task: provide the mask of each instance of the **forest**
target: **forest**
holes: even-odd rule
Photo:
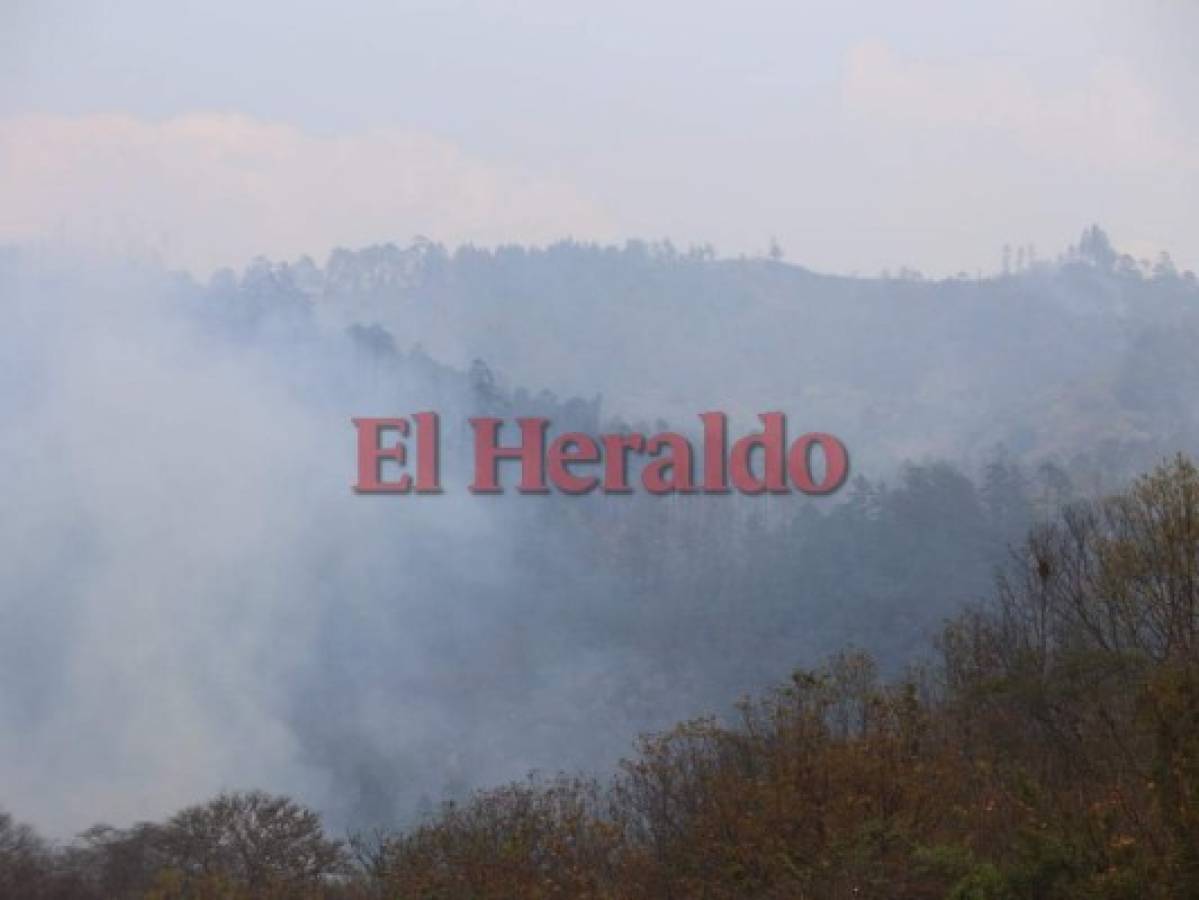
[[[1075,502],[1028,533],[984,600],[951,616],[922,660],[887,679],[869,653],[849,648],[738,705],[736,718],[699,717],[646,736],[613,777],[537,776],[446,803],[407,828],[331,836],[316,813],[288,798],[255,791],[226,793],[165,819],[122,828],[96,824],[66,846],[53,846],[6,815],[0,817],[0,893],[25,898],[444,898],[579,897],[606,898],[944,898],[986,900],[1029,898],[1187,898],[1199,891],[1199,468],[1179,455],[1108,498]]]
[[[1133,260],[1092,226],[1055,259],[1020,252],[995,274],[831,276],[774,258],[730,258],[661,243],[448,249],[425,240],[334,252],[325,263],[261,261],[202,280],[149,261],[115,262],[45,248],[0,250],[0,468],[9,473],[0,525],[0,735],[0,779],[2,891],[26,897],[267,896],[1187,897],[1195,895],[1194,824],[1193,466],[1175,453],[1199,454],[1198,283],[1167,258]],[[797,429],[835,433],[851,449],[850,479],[835,495],[471,496],[471,417],[545,417],[561,432],[698,434],[697,410],[727,409],[732,434],[746,434],[762,410],[783,410]],[[444,493],[391,501],[355,496],[354,417],[410,414],[441,412]]]

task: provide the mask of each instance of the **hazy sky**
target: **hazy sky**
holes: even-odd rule
[[[935,274],[997,267],[1002,244],[1033,242],[1042,254],[1056,253],[1092,220],[1107,226],[1118,246],[1144,256],[1166,247],[1186,267],[1199,268],[1199,68],[1193,54],[1199,6],[1190,2],[820,3],[570,2],[205,2],[5,0],[0,5],[0,241],[53,238],[164,257],[201,273],[263,253],[280,258],[423,234],[449,243],[670,237],[678,244],[712,242],[721,253],[761,253],[775,235],[791,260],[822,270],[866,273],[907,265]]]

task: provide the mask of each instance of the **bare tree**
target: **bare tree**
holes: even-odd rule
[[[155,843],[164,856],[166,865],[188,875],[203,876],[219,875],[258,890],[269,885],[315,885],[345,870],[346,858],[342,842],[326,838],[318,814],[285,797],[253,791],[223,794],[209,802],[183,810],[158,829]]]

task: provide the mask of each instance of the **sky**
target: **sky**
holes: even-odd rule
[[[1107,228],[1117,246],[1142,258],[1167,249],[1182,268],[1199,268],[1199,69],[1191,51],[1199,8],[1187,1],[973,4],[879,0],[855,3],[537,2],[198,2],[5,0],[0,5],[0,243],[55,241],[163,260],[202,276],[222,266],[241,267],[260,253],[278,260],[421,235],[450,244],[668,238],[680,246],[710,242],[721,255],[760,254],[776,239],[789,261],[823,271],[868,274],[907,266],[934,276],[997,269],[1003,244],[1032,244],[1043,257],[1059,252],[1093,221]]]

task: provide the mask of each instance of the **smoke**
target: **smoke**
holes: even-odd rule
[[[498,584],[502,541],[480,510],[455,494],[394,504],[352,496],[353,435],[348,416],[365,409],[396,413],[430,407],[414,377],[371,389],[345,339],[307,327],[238,344],[222,334],[202,332],[184,312],[178,287],[160,272],[73,262],[51,257],[7,261],[3,277],[4,314],[0,446],[4,514],[0,518],[0,733],[0,780],[7,806],[32,812],[43,827],[62,835],[103,816],[121,822],[162,814],[223,788],[265,786],[330,807],[330,761],[312,757],[311,735],[327,728],[348,742],[367,729],[377,747],[417,746],[444,723],[445,709],[421,682],[431,667],[432,637],[470,633],[456,590]],[[360,722],[345,722],[357,705],[373,712]]]
[[[1118,477],[1164,453],[1195,446],[1199,415],[1187,386],[1197,377],[1185,348],[1197,332],[1194,276],[1120,256],[1096,228],[1054,265],[1038,262],[993,280],[834,279],[767,260],[730,261],[643,245],[456,251],[425,244],[335,253],[327,266],[255,264],[240,278],[221,272],[206,285],[152,266],[115,263],[49,249],[0,252],[0,804],[63,838],[101,819],[120,825],[164,815],[225,789],[259,788],[292,795],[320,809],[333,827],[400,824],[434,801],[540,770],[604,770],[629,749],[635,734],[715,709],[850,641],[899,666],[947,613],[986,590],[993,566],[1035,513],[1070,493],[1060,467],[1036,484],[1018,464],[1065,458],[1079,471]],[[478,497],[467,492],[470,414],[547,415],[560,431],[617,428],[602,415],[669,416],[676,428],[710,408],[727,409],[737,429],[762,410],[783,409],[797,428],[831,431],[847,441],[861,482],[824,506],[795,497]],[[443,495],[355,496],[355,415],[408,415],[426,409],[442,414]],[[989,466],[981,488],[948,464],[898,468],[905,456],[983,460],[996,443],[1008,443],[1018,459]],[[498,364],[501,376],[468,362],[476,354]],[[595,392],[618,398],[607,414]],[[555,397],[546,386],[590,399]]]

